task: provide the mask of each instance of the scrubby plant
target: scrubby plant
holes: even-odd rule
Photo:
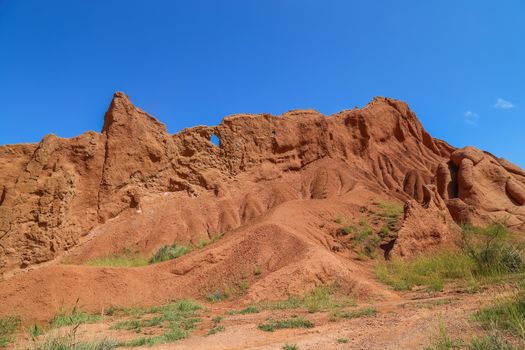
[[[173,244],[171,245],[165,245],[158,249],[157,251],[149,261],[150,265],[151,264],[162,262],[180,257],[192,251],[190,247],[182,245]]]
[[[514,273],[522,271],[525,266],[525,262],[521,251],[514,247],[505,240],[509,235],[509,230],[502,224],[496,222],[485,227],[475,227],[471,225],[463,225],[462,246],[463,251],[476,263],[476,273],[483,275],[492,275]]]
[[[383,262],[376,265],[376,274],[380,280],[390,285],[397,290],[405,290],[417,286],[426,286],[431,290],[442,290],[445,282],[454,280],[472,285],[477,285],[481,282],[494,281],[506,276],[524,271],[525,266],[522,252],[516,247],[510,244],[506,239],[509,232],[503,225],[493,224],[483,228],[474,227],[469,225],[464,225],[461,246],[461,250],[445,250],[437,251],[429,255],[421,255],[411,259],[395,259],[391,261]]]

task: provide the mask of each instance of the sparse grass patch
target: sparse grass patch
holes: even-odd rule
[[[431,336],[431,343],[430,347],[427,347],[426,350],[443,350],[458,349],[461,347],[461,343],[457,341],[452,339],[449,335],[447,330],[443,323],[440,323],[437,333]]]
[[[119,343],[118,346],[124,346],[131,347],[148,345],[148,346],[171,342],[181,339],[186,338],[201,320],[197,311],[201,310],[202,306],[192,301],[186,300],[179,300],[164,305],[147,308],[117,309],[113,310],[114,315],[134,316],[134,319],[121,321],[116,323],[111,326],[112,329],[121,329],[132,330],[138,333],[142,333],[144,328],[151,330],[155,328],[163,330],[162,334],[153,336],[143,336],[133,339],[125,341]]]
[[[491,333],[491,334],[480,337],[474,337],[469,344],[467,348],[469,350],[514,350],[516,349],[495,333]]]
[[[378,203],[378,205],[382,210],[380,214],[382,216],[390,219],[394,219],[397,220],[401,215],[404,211],[403,206],[397,203],[385,202],[382,201]]]
[[[378,264],[376,268],[376,274],[381,281],[390,285],[397,290],[405,290],[410,289],[414,286],[427,286],[429,290],[437,291],[442,290],[445,283],[454,280],[473,285],[501,280],[504,277],[522,272],[525,267],[525,261],[521,251],[508,243],[505,239],[509,232],[503,225],[493,224],[483,228],[477,228],[469,225],[463,226],[463,238],[460,251],[443,250],[427,256],[419,256],[411,260],[395,260]]]
[[[217,316],[212,319],[212,328],[207,332],[207,336],[215,334],[220,332],[225,331],[225,327],[221,325],[221,323],[223,319],[221,316]]]
[[[259,329],[264,331],[271,332],[281,329],[300,328],[313,328],[314,324],[308,320],[297,316],[295,316],[290,318],[277,320],[272,319],[268,319],[267,322],[258,325]]]
[[[415,286],[426,286],[429,290],[436,291],[442,290],[446,281],[455,279],[472,280],[473,278],[472,271],[474,267],[474,263],[463,253],[446,250],[442,250],[429,255],[421,255],[412,260],[394,260],[377,264],[376,267],[376,274],[380,281],[391,286],[396,290],[408,290]]]
[[[320,311],[327,311],[355,305],[355,300],[347,297],[340,297],[336,295],[336,287],[332,286],[320,286],[302,296],[291,296],[287,299],[282,301],[261,303],[259,306],[260,309],[267,309],[271,310],[280,309],[296,309],[303,308],[312,313]]]
[[[344,343],[349,343],[349,339],[347,338],[338,338],[337,341],[339,343],[346,344]]]
[[[53,328],[57,328],[67,326],[71,326],[83,324],[97,323],[102,321],[102,316],[85,312],[80,310],[76,305],[71,312],[61,311],[54,316],[51,320],[50,323]]]
[[[285,350],[299,350],[299,347],[295,344],[289,344],[287,343],[283,345],[282,349]]]
[[[511,332],[522,339],[525,339],[525,292],[522,291],[510,299],[501,301],[492,306],[484,308],[474,314],[473,318],[488,328],[493,327],[510,331]]]
[[[120,267],[135,267],[144,266],[148,264],[148,259],[145,257],[137,253],[133,253],[130,249],[126,248],[119,253],[107,256],[101,257],[96,258],[88,260],[85,264],[91,266],[97,266]]]
[[[156,253],[149,259],[148,263],[153,264],[175,259],[184,255],[188,253],[192,250],[189,246],[173,244],[171,245],[165,245],[158,249]]]
[[[3,318],[0,319],[0,347],[4,347],[10,344],[13,339],[13,336],[21,326],[21,317],[14,315]]]
[[[46,336],[41,342],[34,342],[29,349],[32,350],[110,350],[117,347],[117,343],[113,340],[109,339],[88,341],[81,341],[77,339],[73,331],[65,335],[56,335]]]

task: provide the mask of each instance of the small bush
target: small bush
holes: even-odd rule
[[[13,336],[21,326],[21,317],[13,315],[5,318],[0,318],[0,347],[4,347],[11,343]]]
[[[524,259],[520,251],[509,244],[505,239],[509,234],[508,229],[501,224],[492,224],[482,228],[476,227],[469,225],[464,225],[463,229],[462,250],[476,263],[476,273],[482,275],[496,275],[512,273],[523,271],[525,264]]]
[[[165,245],[160,248],[153,256],[149,261],[149,264],[153,264],[162,262],[174,259],[182,256],[188,253],[192,250],[191,248],[183,245],[178,245],[174,244],[172,245]]]
[[[339,343],[346,344],[344,343],[349,343],[349,339],[347,338],[338,338],[337,341]]]
[[[300,317],[295,316],[291,318],[279,320],[269,320],[265,323],[258,325],[259,329],[264,331],[271,332],[281,329],[300,328],[310,328],[315,327],[313,323]]]

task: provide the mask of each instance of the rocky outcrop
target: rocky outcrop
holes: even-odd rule
[[[153,250],[159,243],[176,240],[191,241],[218,231],[229,230],[258,219],[277,205],[289,200],[335,198],[357,187],[402,201],[414,200],[411,205],[428,202],[428,185],[435,184],[440,197],[456,221],[483,220],[489,217],[509,220],[509,224],[520,226],[525,220],[525,173],[516,166],[473,148],[457,150],[443,141],[434,139],[425,131],[415,115],[404,102],[378,97],[362,109],[347,110],[328,117],[311,110],[291,111],[280,116],[264,115],[235,115],[227,117],[217,126],[197,126],[170,136],[163,124],[133,105],[125,94],[118,92],[114,97],[106,113],[102,133],[88,132],[71,140],[48,135],[37,145],[0,146],[0,274],[54,259],[60,253],[77,245],[89,234],[103,235],[109,231],[143,250]],[[292,183],[275,182],[286,174],[297,174]],[[213,134],[220,139],[218,147],[210,142]],[[150,209],[149,218],[134,215]],[[120,248],[119,244],[112,244],[108,249]]]

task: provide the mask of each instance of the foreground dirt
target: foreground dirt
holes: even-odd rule
[[[412,349],[423,349],[427,347],[440,326],[445,326],[451,338],[467,344],[473,336],[484,334],[484,330],[472,321],[472,314],[483,306],[490,305],[495,299],[509,295],[513,292],[512,288],[493,286],[479,293],[447,292],[429,294],[424,292],[399,293],[399,299],[394,301],[361,303],[346,310],[356,310],[373,307],[378,313],[372,316],[358,317],[349,320],[340,318],[335,321],[331,320],[327,312],[309,313],[303,310],[269,310],[254,314],[240,315],[227,315],[231,308],[211,305],[198,328],[189,338],[172,343],[153,346],[135,347],[126,349],[154,348],[159,350],[166,349],[238,350],[245,349],[282,349],[284,344],[296,344],[301,350],[318,349],[357,349],[370,350],[389,349],[393,350]],[[108,338],[122,340],[134,339],[138,335],[128,331],[111,330],[109,322],[79,326],[77,333],[78,339],[101,339]],[[300,316],[313,322],[315,326],[309,329],[288,329],[265,332],[256,327],[271,317],[275,319],[286,318],[292,316]],[[211,335],[205,335],[212,326],[212,318],[222,316],[221,325],[225,327],[224,331]],[[30,343],[26,340],[21,340],[12,348],[23,348]],[[339,341],[345,339],[345,344]]]

